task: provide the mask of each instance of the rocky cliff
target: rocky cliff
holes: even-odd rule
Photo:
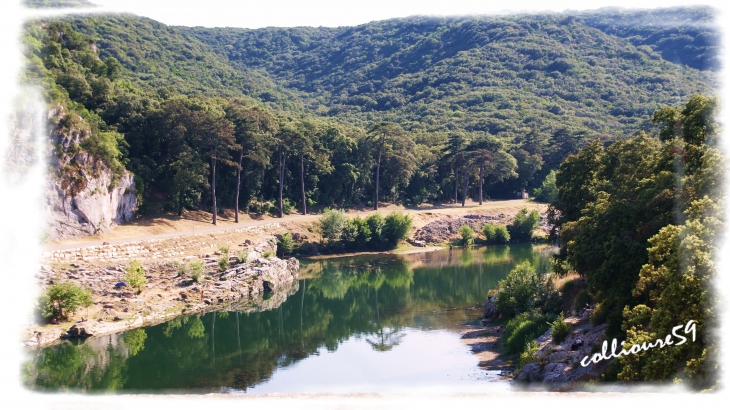
[[[49,160],[49,165],[52,171],[48,179],[45,191],[47,222],[46,232],[51,240],[94,234],[110,230],[114,225],[129,221],[134,218],[137,207],[136,187],[133,175],[125,170],[113,170],[108,164],[81,148],[85,139],[91,137],[90,127],[79,117],[74,114],[66,114],[62,106],[57,106],[48,111],[49,141],[51,145]]]

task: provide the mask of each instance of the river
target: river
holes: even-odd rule
[[[497,376],[478,367],[478,361],[460,338],[462,331],[478,325],[487,293],[518,263],[528,259],[540,273],[548,270],[551,247],[522,244],[436,251],[409,255],[370,255],[314,261],[302,261],[298,291],[277,308],[259,312],[218,311],[199,316],[182,316],[162,324],[74,343],[68,341],[39,350],[30,351],[22,370],[23,384],[36,391],[54,391],[138,393],[200,393],[221,392],[235,394],[329,392],[377,392],[418,390],[477,391],[505,388],[506,383],[491,383]]]

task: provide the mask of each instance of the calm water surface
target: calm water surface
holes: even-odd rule
[[[505,383],[489,383],[496,376],[478,368],[478,361],[460,339],[460,332],[468,326],[477,326],[487,294],[518,263],[528,259],[540,271],[548,270],[550,249],[527,244],[405,255],[371,255],[302,263],[298,291],[277,308],[260,312],[225,311],[177,318],[162,324],[89,340],[84,343],[67,342],[30,353],[23,370],[24,383],[33,390],[143,393],[192,392],[226,392],[236,394],[297,392],[372,392],[415,390],[481,391],[505,388]]]

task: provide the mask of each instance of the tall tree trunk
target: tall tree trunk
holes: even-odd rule
[[[483,169],[484,168],[480,167],[479,172],[479,205],[482,205],[483,203]]]
[[[381,157],[383,147],[382,143],[378,150],[377,170],[376,171],[376,183],[375,196],[374,209],[378,211],[379,191],[379,177],[380,173]]]
[[[464,180],[464,185],[462,203],[462,207],[464,207],[467,194],[468,183],[472,166],[469,166],[466,171],[465,173]]]
[[[279,217],[283,219],[283,183],[286,154],[280,145],[279,150],[279,169],[280,173],[279,178]]]
[[[213,211],[213,224],[216,225],[217,223],[217,206],[215,188],[216,163],[216,158],[212,156],[211,160],[212,166],[212,178],[211,189],[212,193]]]
[[[454,202],[455,204],[458,203],[458,168],[455,168],[455,189],[454,194],[455,192],[454,198]]]
[[[239,166],[237,172],[237,182],[235,200],[235,223],[239,223],[239,201],[240,191],[241,179],[242,167],[243,153],[243,149],[241,149],[239,160]]]
[[[300,166],[301,182],[302,204],[302,209],[303,215],[307,215],[306,201],[306,197],[304,181],[304,172],[303,153],[300,153]]]

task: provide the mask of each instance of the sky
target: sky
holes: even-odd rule
[[[640,7],[648,8],[695,4],[711,4],[713,1],[641,0],[637,1],[623,0],[556,0],[507,2],[501,1],[451,0],[434,1],[430,0],[413,1],[391,0],[370,0],[366,1],[338,0],[184,0],[167,1],[154,0],[90,0],[94,3],[114,11],[127,11],[146,16],[170,25],[257,28],[271,26],[326,26],[331,27],[356,25],[378,20],[415,15],[444,15],[489,14],[505,12],[578,10],[614,6],[631,8]]]
[[[0,96],[0,262],[0,282],[5,290],[0,298],[0,307],[5,314],[3,324],[6,334],[1,338],[0,383],[10,394],[4,395],[4,402],[10,405],[19,400],[22,407],[51,404],[55,407],[71,407],[73,403],[92,404],[91,408],[125,408],[131,405],[147,408],[160,407],[188,408],[205,406],[207,399],[193,397],[172,401],[167,398],[135,398],[112,396],[81,397],[69,395],[41,395],[28,393],[19,386],[21,359],[16,332],[28,319],[26,312],[30,311],[37,291],[31,279],[38,268],[42,249],[39,240],[43,215],[42,208],[43,166],[39,165],[33,174],[18,180],[9,180],[4,170],[8,144],[7,128],[14,98],[21,93],[16,82],[20,65],[19,40],[20,24],[32,13],[19,7],[20,0],[3,0],[0,16]],[[415,15],[452,15],[575,10],[593,9],[610,6],[629,8],[649,8],[699,4],[708,4],[720,9],[718,21],[721,27],[730,27],[728,16],[729,7],[717,0],[702,1],[650,0],[597,0],[593,1],[557,0],[508,2],[500,1],[444,0],[401,1],[389,0],[348,1],[322,0],[238,0],[90,0],[103,7],[94,11],[132,12],[171,25],[257,28],[271,26],[350,26],[377,20]],[[285,397],[272,403],[278,408],[371,407],[378,405],[394,408],[408,398],[389,397],[387,402],[377,401],[377,397],[316,400],[290,400]],[[590,397],[562,397],[563,403],[572,407],[609,408],[636,408],[636,397],[623,396],[601,401]],[[705,407],[709,400],[721,400],[723,395],[682,395],[662,396],[654,395],[641,408],[651,408],[665,403],[662,398],[672,400],[673,407]],[[500,397],[458,397],[463,406],[491,406],[500,402]],[[455,407],[453,398],[437,397],[419,402],[419,408]],[[544,408],[543,398],[526,399],[520,396],[519,406]],[[242,408],[240,399],[216,402],[217,408]],[[272,401],[249,399],[249,407],[271,407]],[[730,272],[730,265],[727,257],[719,261],[720,272]],[[726,293],[728,282],[721,274],[717,286]],[[728,327],[726,319],[722,327],[724,340],[728,340]],[[721,121],[727,124],[728,110],[725,102]],[[729,101],[726,86],[720,93],[721,101]],[[726,239],[723,254],[730,255]],[[513,394],[509,399],[514,407],[516,398]],[[729,44],[726,32],[723,44]],[[727,312],[727,296],[723,305]]]

